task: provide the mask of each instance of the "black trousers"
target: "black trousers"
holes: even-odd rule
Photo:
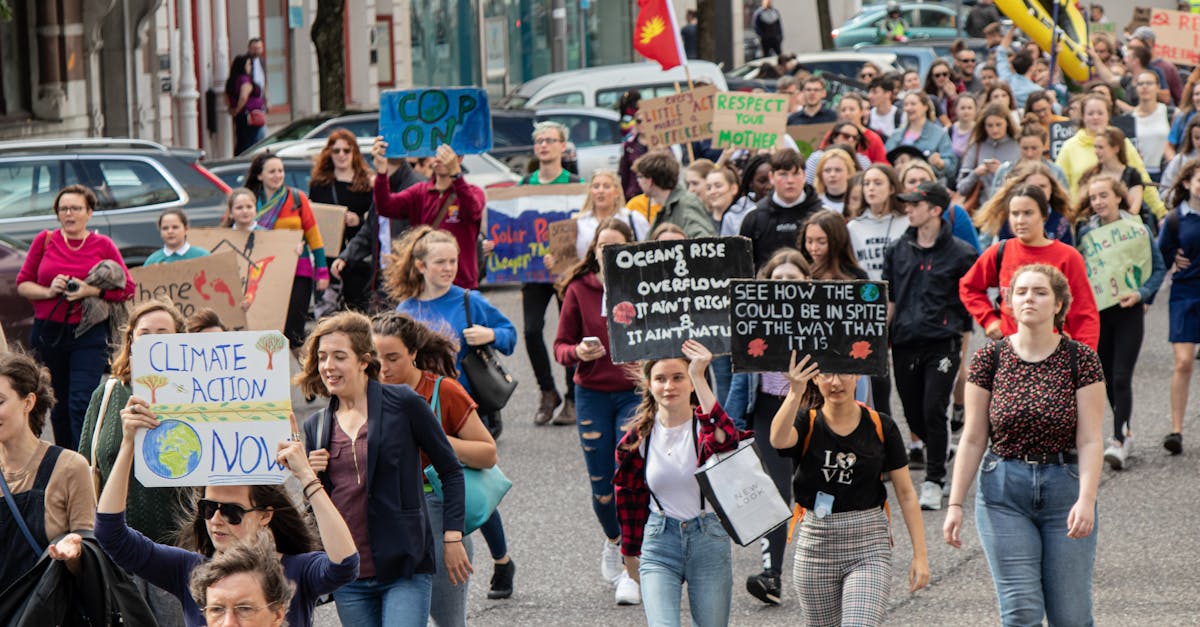
[[[769,438],[765,437],[770,431],[771,424],[782,403],[783,397],[763,393],[760,389],[757,394],[752,420],[753,429],[757,437],[760,452],[767,471],[782,496],[791,505],[792,497],[793,459],[781,455],[769,442]],[[765,544],[762,549],[763,569],[781,572],[787,540],[788,525],[781,525],[764,536]]]
[[[526,350],[540,390],[549,392],[556,390],[551,364],[544,338],[546,311],[552,300],[556,300],[561,310],[561,302],[553,285],[548,283],[525,283],[521,287],[524,324],[524,338]],[[566,368],[566,399],[574,400],[574,388],[573,379],[575,368]]]
[[[284,330],[284,335],[288,338],[291,349],[302,346],[306,338],[305,326],[311,305],[311,299],[313,291],[313,278],[296,276],[293,281]]]
[[[1119,441],[1124,442],[1124,428],[1130,421],[1132,410],[1132,386],[1135,365],[1143,342],[1145,319],[1143,307],[1140,303],[1128,308],[1113,306],[1100,312],[1100,333],[1097,352],[1100,359],[1106,383],[1107,397],[1113,412],[1113,435]]]
[[[873,400],[873,408],[878,412],[889,416],[893,416],[891,409],[890,403],[892,387],[891,377],[886,375],[882,376],[871,376],[870,381]]]
[[[946,412],[957,377],[960,360],[961,338],[953,338],[892,347],[893,368],[897,390],[910,431],[924,441],[926,454],[925,480],[940,484],[945,482],[950,430]]]
[[[349,262],[341,275],[341,291],[344,309],[370,315],[372,302],[372,290],[375,271],[371,264],[360,262]]]

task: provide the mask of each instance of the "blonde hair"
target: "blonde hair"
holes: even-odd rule
[[[593,172],[591,176],[591,183],[593,183],[599,178],[607,178],[613,186],[615,195],[615,203],[614,216],[620,209],[626,205],[626,200],[619,176],[616,172],[606,169],[601,169]],[[589,189],[581,208],[580,216],[594,214],[594,201],[591,190],[591,186],[589,183]]]
[[[822,175],[824,166],[830,159],[841,159],[847,168],[847,181],[858,172],[858,168],[855,158],[842,149],[830,147],[826,149],[818,161],[814,178],[814,188],[820,194],[825,194],[826,190]],[[848,192],[849,186],[846,187]]]
[[[424,278],[416,265],[416,261],[423,261],[428,254],[431,246],[437,244],[452,244],[458,252],[458,244],[454,236],[445,230],[435,229],[428,225],[422,225],[408,230],[389,257],[389,263],[384,272],[384,288],[393,300],[402,301],[420,294],[424,285]]]

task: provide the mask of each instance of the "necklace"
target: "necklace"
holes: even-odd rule
[[[12,477],[13,483],[28,475],[29,472],[34,460],[37,456],[39,446],[35,444],[31,453],[19,469],[10,468],[6,471],[0,470],[2,472],[9,477]]]
[[[685,425],[678,425],[674,427],[669,427],[662,421],[658,421],[663,430],[664,447],[668,456],[674,456],[679,449],[679,445],[686,440],[687,429],[680,428]]]
[[[65,233],[60,231],[64,240],[64,242],[69,250],[76,252],[82,249],[87,240],[90,235],[90,231],[85,231],[85,234],[78,246],[73,246],[70,244],[70,240]]]

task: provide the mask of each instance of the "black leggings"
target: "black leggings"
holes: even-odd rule
[[[297,348],[303,345],[306,338],[305,327],[310,308],[313,289],[313,278],[296,276],[294,279],[285,322],[284,335],[288,338],[291,349]]]
[[[556,391],[551,363],[544,337],[544,329],[547,308],[553,300],[557,302],[557,306],[561,311],[561,302],[553,285],[548,283],[525,283],[521,287],[523,312],[524,336],[526,350],[539,387],[543,391]],[[566,372],[566,398],[574,401],[573,367],[567,367]]]
[[[764,393],[759,389],[753,412],[753,427],[763,461],[779,492],[790,506],[792,502],[792,486],[793,464],[791,458],[782,456],[770,443],[766,435],[770,433],[771,424],[782,403],[782,397]],[[763,569],[781,572],[786,545],[788,525],[784,524],[778,527],[763,537],[766,543],[763,547]]]
[[[1132,385],[1135,365],[1144,337],[1144,311],[1142,303],[1130,307],[1112,306],[1100,312],[1100,332],[1097,352],[1101,362],[1106,384],[1108,400],[1113,411],[1113,434],[1118,441],[1125,442],[1124,427],[1129,424],[1132,411]]]

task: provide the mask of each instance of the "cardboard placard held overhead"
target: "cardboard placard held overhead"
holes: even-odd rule
[[[477,88],[430,88],[422,89],[383,91],[380,96],[379,132],[388,143],[388,158],[434,156],[439,145],[448,144],[459,155],[489,152],[492,148],[492,133],[490,109],[486,90]]]
[[[524,186],[502,188],[488,194],[486,218],[486,236],[495,243],[495,249],[487,259],[488,268],[487,283],[552,283],[555,279],[553,272],[545,265],[544,256],[551,251],[549,225],[569,218],[580,210],[587,193],[587,185],[580,183],[575,184]]]
[[[298,249],[302,239],[302,232],[297,230],[257,230],[248,232],[219,227],[189,229],[189,241],[214,253],[230,250],[238,255],[238,267],[244,295],[252,301],[246,313],[246,327],[253,330],[283,330],[298,258]]]
[[[734,280],[729,293],[731,301],[730,320],[733,332],[732,349],[733,369],[739,372],[787,372],[792,351],[796,351],[798,360],[809,353],[824,373],[858,374],[884,376],[888,374],[887,283],[866,281],[804,281]]]
[[[162,423],[154,429],[138,431],[135,440],[135,476],[146,487],[281,484],[289,473],[276,459],[277,444],[292,437],[288,342],[278,331],[145,335],[134,341],[131,357],[131,384],[134,394],[150,401],[150,408]]]
[[[704,85],[694,89],[659,98],[641,101],[638,114],[641,121],[639,125],[640,132],[645,135],[651,149],[709,139],[713,136],[713,99],[718,90],[713,85]]]
[[[238,267],[238,255],[227,248],[209,256],[175,262],[131,268],[130,273],[136,285],[133,304],[138,305],[149,300],[168,297],[184,317],[192,316],[197,309],[210,308],[219,316],[223,324],[231,330],[242,330],[246,328],[246,315],[240,305],[244,296],[244,287]]]
[[[806,158],[818,149],[826,134],[839,123],[832,123],[805,125],[793,125],[787,127],[787,132],[797,144],[800,153]]]
[[[567,219],[550,223],[548,227],[549,235],[548,251],[553,255],[555,263],[550,269],[553,274],[558,275],[562,274],[579,261],[576,245],[578,237],[578,225],[575,219]]]
[[[1178,65],[1195,66],[1200,60],[1200,16],[1184,12],[1153,8],[1150,17],[1150,25],[1155,34],[1155,43],[1152,51],[1154,58],[1161,58]]]
[[[690,338],[700,341],[716,356],[730,352],[729,304],[729,286],[731,279],[752,277],[754,271],[750,239],[743,237],[725,237],[653,242],[606,246],[603,250],[603,259],[607,322],[613,361],[619,363],[680,356],[682,343]]]
[[[318,225],[318,229],[321,235],[327,260],[331,263],[340,253],[344,244],[345,220],[346,207],[332,204],[309,202]]]
[[[736,92],[720,92],[715,95],[713,121],[714,147],[723,148],[774,149],[787,129],[787,97],[783,95]]]

